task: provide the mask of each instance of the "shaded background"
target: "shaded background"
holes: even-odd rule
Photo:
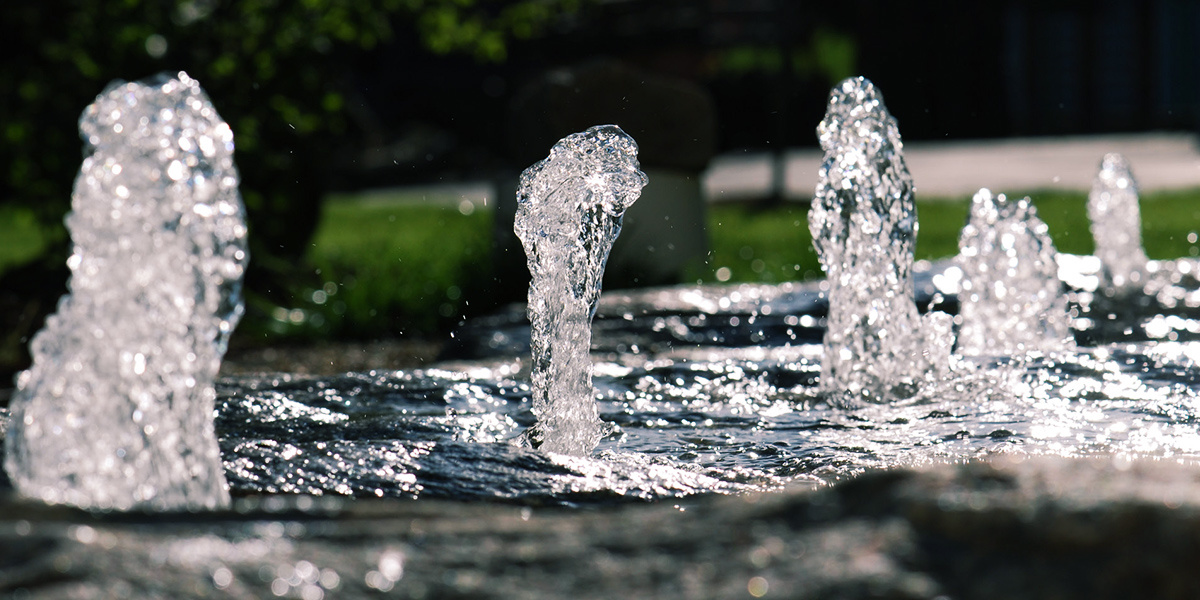
[[[419,265],[402,271],[390,283],[436,299],[424,305],[388,306],[387,299],[343,294],[344,302],[315,325],[301,308],[356,284],[352,276],[333,277],[311,250],[327,198],[373,189],[470,181],[504,182],[544,154],[561,133],[547,123],[590,100],[597,106],[587,117],[611,111],[623,122],[641,122],[629,132],[666,167],[693,169],[712,155],[813,146],[829,87],[844,76],[866,75],[882,89],[907,141],[1195,129],[1200,123],[1200,3],[1182,0],[1021,1],[900,3],[859,0],[836,4],[773,0],[83,0],[4,4],[0,32],[13,49],[0,62],[0,220],[8,224],[0,258],[0,376],[25,366],[25,345],[64,290],[69,243],[62,223],[82,154],[76,125],[81,110],[113,79],[137,80],[164,70],[186,70],[200,81],[234,131],[251,229],[252,265],[247,277],[248,314],[233,343],[245,347],[337,337],[438,337],[463,319],[521,298],[524,282],[491,260],[492,240],[480,238],[478,227],[434,215],[425,229],[462,227],[462,234],[413,240],[434,258],[442,241],[466,247],[463,264],[429,275]],[[551,101],[543,91],[549,80],[596,65],[617,65],[625,74],[598,80],[597,90]],[[654,133],[683,92],[649,92],[656,89],[686,89],[699,115],[660,135]],[[365,227],[378,215],[358,214]]]

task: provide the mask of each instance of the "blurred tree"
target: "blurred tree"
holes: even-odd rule
[[[417,26],[425,45],[435,53],[466,52],[483,61],[498,62],[507,59],[507,39],[527,40],[544,32],[547,26],[562,15],[579,11],[582,0],[530,0],[514,2],[482,2],[475,0],[406,0],[407,8],[417,14]]]
[[[488,2],[484,0],[149,0],[79,0],[67,2],[12,3],[6,6],[2,29],[11,47],[24,49],[0,63],[0,87],[11,92],[0,97],[0,114],[5,115],[0,150],[0,197],[35,209],[45,225],[58,220],[67,208],[80,145],[75,123],[81,111],[112,79],[138,79],[163,70],[185,70],[200,81],[235,131],[245,199],[259,245],[267,255],[295,256],[311,233],[314,201],[322,193],[318,168],[331,149],[330,137],[346,134],[345,100],[340,88],[356,51],[368,50],[394,35],[393,21],[412,23],[428,48],[436,53],[465,52],[490,62],[506,58],[505,39],[535,36],[554,16],[575,8],[579,0],[527,0],[515,2]],[[49,233],[61,241],[61,230]]]
[[[246,284],[260,293],[281,293],[314,229],[324,191],[324,175],[337,139],[352,131],[344,94],[355,59],[401,32],[420,36],[426,48],[436,53],[465,52],[487,62],[505,59],[507,39],[533,36],[564,11],[573,10],[579,0],[50,0],[4,3],[0,36],[15,48],[0,63],[0,202],[33,212],[48,250],[41,260],[18,272],[8,271],[0,282],[0,308],[14,307],[22,323],[3,323],[17,340],[38,327],[48,307],[30,312],[26,296],[57,297],[62,287],[67,241],[61,218],[69,208],[72,183],[79,168],[81,143],[76,126],[80,113],[112,79],[137,80],[158,72],[184,70],[200,81],[235,134],[238,165],[251,228],[252,269]],[[13,351],[0,347],[0,363]]]

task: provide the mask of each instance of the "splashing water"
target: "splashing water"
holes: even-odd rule
[[[1057,272],[1056,251],[1048,234],[1048,226],[1038,218],[1029,198],[1010,200],[1003,194],[994,196],[985,187],[973,197],[969,219],[960,236],[958,265],[963,273],[962,290],[959,295],[961,324],[957,340],[957,350],[960,354],[998,356],[1039,352],[1054,352],[1074,349],[1065,293]]]
[[[92,153],[83,161],[66,224],[72,237],[70,292],[31,343],[34,365],[18,378],[7,445],[6,468],[20,492],[46,501],[98,508],[210,508],[228,505],[229,497],[214,429],[214,380],[229,336],[242,312],[240,285],[247,258],[245,222],[233,159],[233,136],[195,80],[181,72],[175,77],[162,75],[142,83],[114,83],[83,112],[79,128]]]
[[[935,312],[923,320],[918,314],[911,271],[917,227],[912,180],[905,165],[897,125],[872,82],[860,77],[846,80],[832,90],[825,118],[817,129],[825,156],[808,221],[817,252],[829,282],[829,309],[821,381],[822,391],[875,401],[911,397],[919,380],[937,376],[947,368],[952,337],[949,316]]]
[[[619,233],[624,212],[637,199],[648,178],[639,170],[636,142],[615,125],[603,125],[564,138],[553,147],[548,158],[530,167],[521,175],[515,230],[525,249],[532,278],[529,292],[528,313],[531,324],[533,410],[539,421],[523,441],[551,452],[581,455],[591,453],[603,435],[592,388],[590,351],[591,321],[597,307],[604,268],[610,249]]]
[[[1095,244],[1095,254],[1101,261],[1101,286],[1109,296],[1124,295],[1138,291],[1145,282],[1147,258],[1142,247],[1141,226],[1137,185],[1128,162],[1121,154],[1111,153],[1103,157],[1100,168],[1089,195],[1088,212]]]

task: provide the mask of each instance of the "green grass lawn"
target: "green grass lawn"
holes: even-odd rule
[[[487,292],[491,214],[482,210],[466,216],[453,207],[424,206],[399,199],[393,204],[344,198],[328,203],[309,258],[325,281],[338,284],[336,296],[329,296],[320,311],[332,332],[356,335],[400,327],[426,331],[442,327],[466,310],[462,303]],[[772,206],[720,204],[709,207],[708,220],[711,253],[708,261],[688,274],[688,281],[774,282],[822,276],[807,226],[807,206],[791,203]],[[1194,254],[1198,248],[1188,241],[1188,234],[1200,229],[1200,190],[1144,194],[1142,205],[1145,245],[1151,258],[1169,258]],[[1030,193],[1060,252],[1089,253],[1093,250],[1086,210],[1086,194],[1055,191]],[[917,258],[936,259],[956,255],[959,234],[966,217],[969,198],[919,200]]]
[[[263,319],[265,323],[245,323],[249,331],[266,332],[268,342],[276,336],[384,337],[398,335],[438,335],[466,314],[475,314],[495,304],[490,254],[492,217],[490,210],[463,211],[456,205],[428,205],[400,195],[386,198],[375,195],[333,197],[325,204],[319,227],[304,262],[293,269],[304,277],[293,286],[291,306],[275,306],[258,299],[248,319]],[[776,282],[822,276],[807,227],[807,206],[792,203],[772,206],[710,205],[708,220],[711,253],[707,262],[688,273],[689,281]],[[1145,246],[1151,259],[1196,255],[1200,249],[1187,238],[1200,229],[1200,193],[1199,189],[1144,194],[1141,203]],[[1086,193],[1052,192],[1030,193],[1060,252],[1090,253],[1093,245],[1085,210]],[[934,259],[956,255],[959,232],[965,220],[969,198],[918,201],[919,230],[916,257]],[[28,214],[0,207],[0,271],[37,257],[46,245]],[[479,310],[467,306],[473,299]]]
[[[710,207],[708,219],[711,255],[705,269],[695,274],[695,278],[707,282],[722,281],[727,273],[729,282],[774,282],[799,279],[809,279],[823,276],[813,245],[807,222],[807,205],[794,204],[766,207],[723,204]],[[919,227],[916,251],[917,258],[933,259],[951,256],[957,253],[958,236],[967,214],[968,200],[918,202]],[[1087,233],[1086,220],[1082,232]]]
[[[429,332],[457,321],[464,312],[469,293],[473,294],[490,271],[491,213],[480,209],[465,215],[458,207],[399,202],[357,201],[353,198],[340,198],[327,201],[307,258],[324,284],[308,292],[304,309],[317,316],[312,324],[323,332],[360,337],[392,335],[406,331]]]
[[[733,282],[769,282],[822,276],[807,226],[807,208],[796,203],[766,208],[740,205],[717,205],[710,208],[708,220],[711,256],[705,268],[694,275],[697,280],[716,281],[718,268],[728,268]],[[1200,231],[1200,189],[1142,194],[1143,245],[1151,258],[1162,259],[1197,255],[1198,245],[1188,241],[1188,234]],[[1031,197],[1041,219],[1046,222],[1056,247],[1061,253],[1090,254],[1094,248],[1086,211],[1086,192],[1043,191],[1025,194]],[[915,255],[919,259],[935,259],[953,256],[958,252],[958,238],[967,214],[969,198],[917,201],[919,228]]]

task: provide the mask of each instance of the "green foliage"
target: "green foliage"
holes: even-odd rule
[[[736,75],[755,73],[778,74],[787,70],[802,80],[817,80],[830,85],[856,74],[857,46],[852,36],[826,28],[818,28],[807,39],[807,45],[786,50],[778,46],[750,45],[735,46],[719,52],[717,67],[723,72]]]
[[[1150,258],[1165,259],[1181,256],[1200,256],[1200,190],[1179,190],[1153,193],[1149,198],[1153,203],[1153,210],[1143,209],[1143,243]]]
[[[0,274],[8,269],[29,262],[44,253],[47,242],[38,226],[34,212],[26,208],[8,205],[0,205]]]
[[[435,52],[466,52],[490,61],[504,58],[507,39],[533,36],[559,12],[575,7],[580,0],[47,0],[5,2],[0,36],[14,51],[0,60],[0,159],[0,289],[0,377],[28,366],[25,342],[53,308],[68,273],[64,266],[69,244],[63,222],[82,157],[77,118],[112,80],[139,80],[161,72],[186,71],[201,83],[235,134],[242,195],[248,210],[252,258],[245,282],[249,313],[240,330],[269,343],[281,328],[271,319],[284,309],[286,323],[292,322],[295,291],[311,284],[312,270],[303,259],[318,218],[334,154],[354,145],[347,93],[353,63],[360,55],[397,36],[421,37]],[[424,305],[402,308],[406,315],[438,314],[440,303],[431,314]],[[326,331],[351,331],[361,319],[343,327],[331,316]],[[411,318],[414,327],[432,330],[419,316]],[[438,28],[413,32],[436,21]],[[354,308],[354,319],[370,312]]]
[[[806,78],[818,75],[831,85],[857,74],[857,48],[854,38],[850,35],[819,27],[812,35],[810,46],[795,53],[793,57],[796,73]]]
[[[0,62],[0,89],[15,91],[0,96],[0,199],[32,209],[52,246],[65,253],[61,220],[68,207],[71,186],[79,166],[80,144],[76,122],[84,107],[114,79],[137,80],[158,72],[184,70],[200,81],[235,134],[243,195],[250,215],[254,256],[299,257],[315,223],[324,184],[322,180],[336,140],[350,129],[344,87],[348,61],[396,35],[393,25],[416,26],[425,42],[434,52],[467,52],[485,60],[503,60],[507,39],[534,36],[556,15],[576,8],[580,0],[527,0],[512,2],[473,0],[83,0],[61,1],[6,3],[0,34],[10,46],[23,49]]]
[[[1094,250],[1094,244],[1090,229],[1090,222],[1086,212],[1087,194],[1080,192],[1068,192],[1051,190],[1023,194],[1007,194],[1011,196],[1030,196],[1039,216],[1047,225],[1056,249],[1060,252],[1076,254],[1091,254]],[[1150,198],[1146,198],[1141,207],[1145,215],[1163,207],[1157,204],[1151,205]]]
[[[938,199],[917,202],[918,227],[917,242],[914,253],[916,259],[934,260],[955,255],[958,251],[958,242],[961,230],[966,222],[969,206],[969,198],[952,200]]]
[[[338,52],[370,47],[392,35],[387,12],[400,8],[400,0],[311,0],[303,2],[268,0],[125,0],[120,2],[94,1],[21,3],[7,6],[2,28],[6,41],[24,50],[0,64],[0,87],[18,92],[0,96],[0,114],[5,115],[4,142],[0,147],[0,198],[32,209],[52,242],[65,241],[60,222],[68,207],[72,182],[78,169],[81,144],[75,124],[84,107],[114,79],[140,79],[158,72],[184,70],[199,79],[235,132],[245,197],[251,217],[258,253],[295,253],[310,229],[319,196],[319,182],[312,182],[310,167],[327,157],[328,136],[346,132],[347,124],[338,95]],[[285,223],[294,212],[300,215],[298,222]]]
[[[455,52],[467,53],[482,61],[501,62],[507,58],[506,38],[529,39],[541,33],[558,15],[578,11],[582,0],[537,0],[521,2],[503,2],[478,0],[406,0],[407,7],[418,14],[418,29],[426,46],[439,55]]]

